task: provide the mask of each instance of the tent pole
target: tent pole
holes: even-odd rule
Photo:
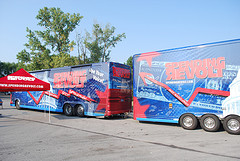
[[[44,106],[44,117],[46,118],[47,117],[46,114],[46,107],[47,109],[46,104],[46,97],[45,95],[44,100],[45,98],[44,103],[45,101]]]
[[[50,89],[49,91],[49,123],[51,123],[51,119],[50,108]]]

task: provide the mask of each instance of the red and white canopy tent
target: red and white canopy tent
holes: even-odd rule
[[[33,76],[26,71],[23,68],[7,76],[0,78],[0,92],[11,91],[43,91],[50,90],[50,84],[39,79]]]
[[[4,92],[11,91],[11,92],[16,91],[43,91],[50,90],[50,83],[45,82],[33,76],[26,71],[23,68],[7,76],[0,78],[0,92]],[[49,107],[49,123],[50,121],[50,105]]]

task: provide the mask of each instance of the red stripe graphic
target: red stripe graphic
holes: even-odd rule
[[[84,100],[91,102],[98,102],[88,97],[77,92],[70,89],[68,90],[70,91],[66,92],[61,90],[58,91],[58,94],[55,94],[48,91],[43,91],[37,101],[34,96],[28,91],[27,91],[30,96],[34,101],[36,104],[40,104],[39,103],[44,95],[44,94],[54,98],[59,99],[60,95],[63,95],[69,98],[70,98],[71,95],[73,95]]]
[[[147,73],[141,72],[139,74],[143,81],[145,85],[147,85],[146,82],[145,78],[154,83],[164,88],[170,93],[184,105],[187,107],[191,105],[192,102],[197,95],[198,93],[211,94],[221,96],[228,97],[230,94],[230,92],[228,91],[215,90],[213,89],[199,88],[199,87],[195,89],[195,90],[188,101],[187,101],[184,99],[174,91],[168,86],[167,85],[160,82],[148,76],[152,76],[152,74],[151,73]]]

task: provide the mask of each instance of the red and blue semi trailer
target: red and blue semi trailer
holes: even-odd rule
[[[83,65],[63,67],[29,72],[32,75],[46,82],[50,83],[50,91],[42,91],[12,92],[10,104],[18,109],[24,108],[42,110],[49,110],[55,112],[62,112],[66,115],[91,116],[110,116],[118,114],[123,114],[131,111],[132,104],[131,79],[131,70],[129,66],[118,63],[111,62],[98,63]]]
[[[228,133],[235,134],[240,134],[240,46],[240,38],[234,40],[224,41],[184,47],[138,54],[133,56],[133,114],[135,120],[156,122],[179,123],[184,129],[195,129],[199,123],[204,130],[209,131],[217,131],[222,123],[224,128]]]

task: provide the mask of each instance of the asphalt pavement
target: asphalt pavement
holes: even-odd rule
[[[184,130],[179,125],[158,123],[140,122],[132,119],[131,115],[127,118],[116,117],[110,119],[90,117],[68,117],[60,113],[49,113],[46,111],[39,111],[26,109],[22,110],[18,110],[9,105],[10,96],[0,94],[3,101],[3,110],[0,106],[0,161],[11,161],[15,160],[22,161],[69,161],[99,161],[112,160],[116,161],[121,160],[139,161],[154,160],[173,161],[192,160],[196,161],[209,160],[219,161],[240,160],[240,135],[231,135],[223,130],[216,132],[206,132],[200,128],[193,130]]]

